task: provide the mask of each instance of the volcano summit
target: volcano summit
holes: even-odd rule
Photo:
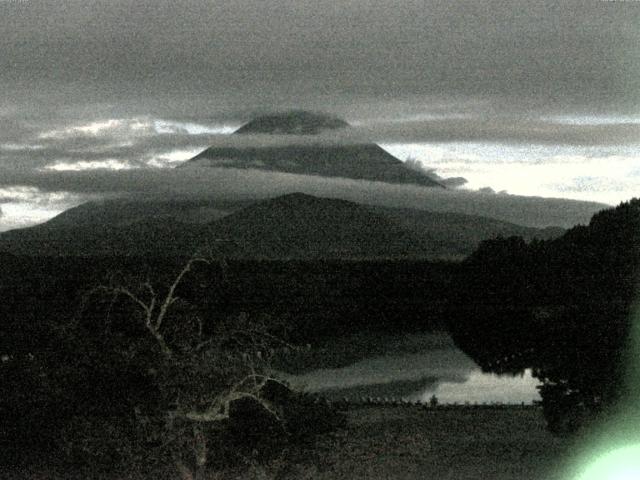
[[[183,167],[203,166],[221,168],[255,169],[307,175],[348,178],[399,184],[411,184],[423,186],[445,188],[442,184],[426,174],[406,167],[404,163],[374,143],[348,144],[337,144],[330,139],[330,132],[349,129],[350,125],[342,119],[324,114],[301,111],[291,111],[284,113],[267,115],[258,117],[236,130],[233,135],[279,135],[291,137],[291,142],[278,146],[223,147],[210,147],[188,161]],[[296,136],[313,137],[302,140],[296,140]]]

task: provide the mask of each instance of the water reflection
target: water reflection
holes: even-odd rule
[[[529,403],[540,398],[537,388],[539,381],[532,377],[532,373],[529,368],[521,375],[517,376],[486,374],[477,369],[471,372],[463,383],[444,381],[431,388],[427,388],[407,397],[408,400],[426,402],[435,394],[440,402],[447,403],[523,403]]]
[[[522,376],[499,376],[482,372],[469,357],[455,347],[448,346],[444,348],[431,349],[424,353],[405,353],[395,351],[391,354],[362,359],[341,368],[319,368],[300,375],[283,375],[294,387],[312,393],[321,394],[331,399],[373,397],[402,399],[426,402],[435,394],[441,403],[491,403],[495,402],[510,403],[529,403],[540,398],[536,388],[538,381],[531,376],[531,370],[526,370]]]

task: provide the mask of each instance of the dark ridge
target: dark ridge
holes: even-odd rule
[[[407,256],[427,257],[428,253],[427,239],[418,237],[406,231],[392,220],[373,210],[359,204],[343,200],[320,198],[300,193],[295,193],[259,202],[252,206],[233,213],[212,224],[212,231],[220,243],[220,249],[228,251],[229,256],[260,258],[401,258]]]
[[[132,256],[188,256],[213,242],[219,253],[235,258],[405,258],[458,260],[471,253],[482,240],[499,236],[519,235],[527,240],[557,236],[561,231],[536,229],[471,215],[378,207],[337,199],[316,197],[301,193],[293,193],[261,201],[218,201],[212,200],[156,201],[114,200],[87,203],[69,210],[42,225],[0,233],[0,252],[37,256],[45,255],[62,256],[69,255],[92,256],[109,255]]]

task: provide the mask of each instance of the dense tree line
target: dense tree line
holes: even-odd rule
[[[629,366],[627,360],[634,300],[637,294],[640,259],[640,200],[635,199],[594,215],[588,226],[576,226],[559,239],[526,243],[520,237],[502,238],[486,241],[466,260],[448,311],[450,329],[458,345],[488,371],[514,373],[530,367],[543,384],[541,391],[545,412],[551,428],[558,431],[573,430],[605,407],[617,404],[626,394],[625,376]]]

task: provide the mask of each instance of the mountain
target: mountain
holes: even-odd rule
[[[42,225],[0,233],[0,251],[16,254],[58,256],[70,255],[91,256],[188,256],[207,246],[228,257],[281,259],[288,258],[394,258],[459,259],[472,252],[481,240],[498,236],[520,235],[526,239],[554,237],[561,233],[561,229],[536,229],[476,216],[379,207],[295,193],[256,202],[192,201],[143,202],[116,200],[87,203],[63,213]]]
[[[484,240],[499,237],[508,237],[517,236],[521,237],[526,241],[530,241],[536,238],[542,240],[555,238],[563,234],[565,230],[559,227],[534,228],[520,225],[487,217],[449,212],[434,212],[421,210],[379,207],[369,207],[391,219],[404,230],[420,237],[428,236],[431,255],[437,258],[448,259],[459,259],[468,255]]]
[[[235,210],[254,203],[254,201],[240,201],[201,199],[176,199],[172,200],[142,199],[131,200],[127,199],[106,200],[90,201],[65,211],[43,224],[50,228],[81,227],[97,228],[108,225],[120,227],[151,220],[161,221],[163,220],[184,223],[208,223],[227,215]]]
[[[525,240],[554,238],[565,231],[559,228],[539,229],[524,227],[488,218],[452,213],[438,213],[407,209],[398,209],[363,205],[343,200],[319,198],[299,193],[295,193],[258,203],[250,208],[243,209],[219,220],[212,227],[220,242],[228,242],[233,245],[228,251],[233,255],[246,256],[307,258],[312,257],[351,258],[404,258],[459,259],[471,253],[482,240],[499,236],[522,236]]]
[[[306,143],[296,143],[292,139],[292,144],[283,146],[241,147],[210,147],[183,164],[180,168],[206,167],[256,169],[310,175],[378,181],[397,184],[412,184],[430,187],[445,187],[426,174],[406,167],[403,162],[373,143],[349,145],[339,145],[318,137],[318,142]],[[323,133],[348,129],[350,125],[345,121],[333,116],[302,111],[291,111],[286,113],[260,116],[241,127],[233,134],[239,136],[256,134],[269,135],[316,135]]]
[[[300,110],[295,110],[278,114],[273,114],[260,116],[240,127],[235,133],[240,134],[285,134],[304,135],[317,134],[329,130],[338,130],[350,127],[347,122],[337,117],[322,113],[304,111]]]
[[[245,257],[276,258],[391,258],[426,256],[429,249],[428,240],[405,230],[391,219],[365,206],[342,200],[319,198],[303,194],[293,193],[258,203],[253,206],[231,214],[212,225],[212,229],[230,254]]]

